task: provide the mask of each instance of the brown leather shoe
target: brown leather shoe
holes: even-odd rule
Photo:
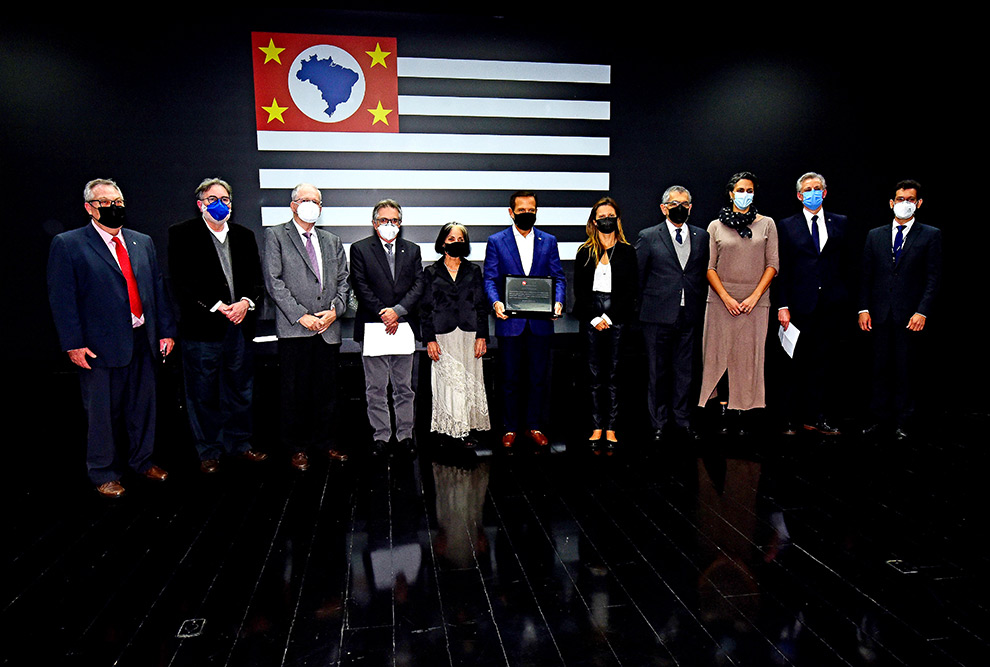
[[[549,442],[547,437],[541,431],[537,430],[530,430],[528,434],[535,444],[541,447],[547,446]]]
[[[117,480],[112,480],[98,486],[96,489],[98,493],[105,497],[117,498],[123,495],[125,490]]]
[[[201,461],[200,465],[200,469],[202,473],[208,474],[212,474],[217,472],[219,463],[218,459],[209,459]]]
[[[240,454],[240,457],[249,461],[255,462],[259,462],[264,461],[268,458],[268,454],[257,450],[252,449],[248,449]]]
[[[291,460],[291,465],[298,470],[302,471],[306,471],[309,466],[308,457],[305,452],[298,452],[293,454]]]
[[[516,432],[508,432],[504,434],[502,440],[502,444],[504,448],[511,448],[515,442],[516,436]]]
[[[156,465],[153,465],[142,474],[147,478],[154,481],[162,482],[166,480],[169,474],[163,469]]]
[[[333,448],[331,448],[326,451],[328,456],[332,461],[344,462],[348,460],[348,455]]]

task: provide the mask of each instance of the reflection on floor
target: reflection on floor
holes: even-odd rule
[[[278,451],[264,464],[224,460],[217,475],[205,476],[185,457],[164,460],[174,477],[163,485],[124,479],[128,495],[114,502],[97,497],[74,467],[27,479],[7,473],[1,665],[425,665],[988,665],[990,642],[983,481],[988,456],[981,436],[988,419],[961,416],[934,438],[898,443],[767,434],[745,440],[713,436],[696,446],[675,442],[657,450],[647,438],[631,437],[611,456],[593,454],[584,442],[558,437],[554,451],[521,450],[507,456],[486,438],[473,450],[421,436],[419,456],[372,460],[357,453],[345,464],[318,459],[307,473],[296,473]]]

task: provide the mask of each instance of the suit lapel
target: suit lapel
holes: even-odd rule
[[[294,220],[285,224],[285,233],[288,237],[289,241],[296,249],[302,258],[304,264],[316,278],[320,278],[317,274],[317,268],[312,267],[307,250],[306,249],[303,240],[300,235],[296,230]],[[312,231],[316,234],[316,227],[314,226]],[[323,244],[321,242],[321,253]]]
[[[93,226],[91,222],[87,234],[87,241],[95,254],[106,262],[123,278],[123,274],[110,248],[104,243],[103,239]]]
[[[905,238],[903,246],[899,257],[895,263],[895,267],[901,265],[905,260],[907,254],[915,244],[917,236],[922,233],[922,229],[918,223],[915,223],[910,231]]]
[[[372,247],[372,252],[378,263],[383,276],[394,284],[394,278],[391,273],[385,249],[378,235],[374,233]],[[398,272],[398,247],[393,244],[393,252],[395,253],[396,269],[396,275]],[[398,242],[397,239],[392,243],[394,244]]]

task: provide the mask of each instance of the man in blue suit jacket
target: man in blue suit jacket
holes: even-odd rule
[[[804,207],[799,214],[781,220],[778,226],[780,274],[775,287],[779,322],[786,330],[793,321],[800,333],[793,360],[788,363],[787,420],[786,434],[793,435],[799,422],[807,430],[827,435],[839,435],[839,430],[826,419],[827,405],[836,392],[833,381],[843,329],[847,328],[853,265],[853,255],[850,245],[850,231],[846,216],[824,211],[823,204],[827,191],[824,176],[809,171],[796,181],[797,197]]]
[[[924,365],[923,348],[927,318],[931,313],[941,278],[942,248],[941,230],[915,221],[915,212],[922,204],[920,184],[912,180],[898,182],[890,205],[895,216],[892,222],[869,231],[864,251],[859,300],[859,328],[872,334],[874,348],[872,412],[875,423],[865,429],[867,435],[875,433],[881,423],[894,422],[896,439],[902,440],[908,437],[908,430],[914,411],[919,382],[918,376]]]
[[[115,183],[107,179],[97,179],[85,185],[83,205],[91,217],[90,225],[57,235],[51,245],[48,267],[49,298],[61,345],[75,365],[80,367],[81,392],[88,419],[87,468],[91,480],[103,496],[118,497],[125,492],[119,481],[124,465],[118,461],[113,435],[116,421],[122,420],[128,437],[127,467],[153,480],[164,481],[168,473],[152,463],[156,418],[154,359],[171,353],[175,328],[152,238],[134,231],[121,231],[125,221],[123,196]]]
[[[555,278],[555,317],[562,313],[566,290],[565,278],[555,237],[535,228],[537,201],[536,193],[521,191],[510,196],[509,214],[514,223],[509,228],[490,236],[487,243],[484,272],[486,294],[496,313],[496,332],[503,368],[504,427],[503,447],[511,448],[518,432],[523,429],[538,446],[546,446],[549,441],[542,431],[548,420],[548,412],[551,336],[554,330],[554,322],[540,319],[508,318],[504,306],[504,282],[507,275],[549,276]],[[526,407],[522,408],[523,388],[527,386]]]

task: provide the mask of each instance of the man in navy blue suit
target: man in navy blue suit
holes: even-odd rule
[[[87,461],[88,475],[102,496],[117,497],[125,492],[119,481],[125,466],[150,479],[163,482],[168,474],[152,462],[156,426],[155,362],[172,352],[175,326],[151,237],[131,230],[122,231],[126,220],[123,196],[118,186],[108,178],[90,181],[84,189],[84,206],[91,224],[56,236],[51,245],[48,267],[49,299],[61,345],[80,372],[81,393],[88,420]],[[113,433],[119,421],[127,436],[126,461],[119,459]]]
[[[940,229],[916,222],[915,213],[922,205],[920,184],[912,179],[896,184],[890,205],[894,215],[893,221],[869,231],[864,250],[859,300],[859,328],[873,337],[873,389],[871,407],[874,423],[865,429],[864,434],[874,434],[882,424],[893,422],[897,440],[907,439],[919,385],[919,373],[924,366],[923,351],[927,318],[931,313],[941,277],[942,245]]]
[[[827,195],[826,180],[821,174],[809,172],[802,175],[796,182],[797,198],[803,205],[801,213],[782,219],[778,225],[780,273],[775,289],[778,306],[778,320],[785,330],[793,323],[800,332],[793,359],[787,365],[786,415],[788,423],[785,433],[793,436],[799,423],[807,430],[830,436],[839,435],[841,431],[825,417],[836,394],[834,388],[839,346],[850,308],[851,278],[853,264],[847,216],[824,211],[823,202]]]
[[[546,320],[507,317],[504,300],[505,275],[522,275],[551,277],[555,279],[555,318],[562,313],[566,290],[565,279],[555,237],[534,227],[537,213],[537,198],[534,192],[520,191],[510,196],[509,214],[513,224],[508,228],[490,236],[487,243],[484,272],[486,294],[493,307],[497,319],[495,328],[503,369],[504,426],[503,447],[513,447],[518,432],[525,431],[538,446],[547,446],[548,440],[542,430],[548,421],[548,411],[551,337],[554,330],[554,322]],[[523,387],[528,390],[524,398]]]

